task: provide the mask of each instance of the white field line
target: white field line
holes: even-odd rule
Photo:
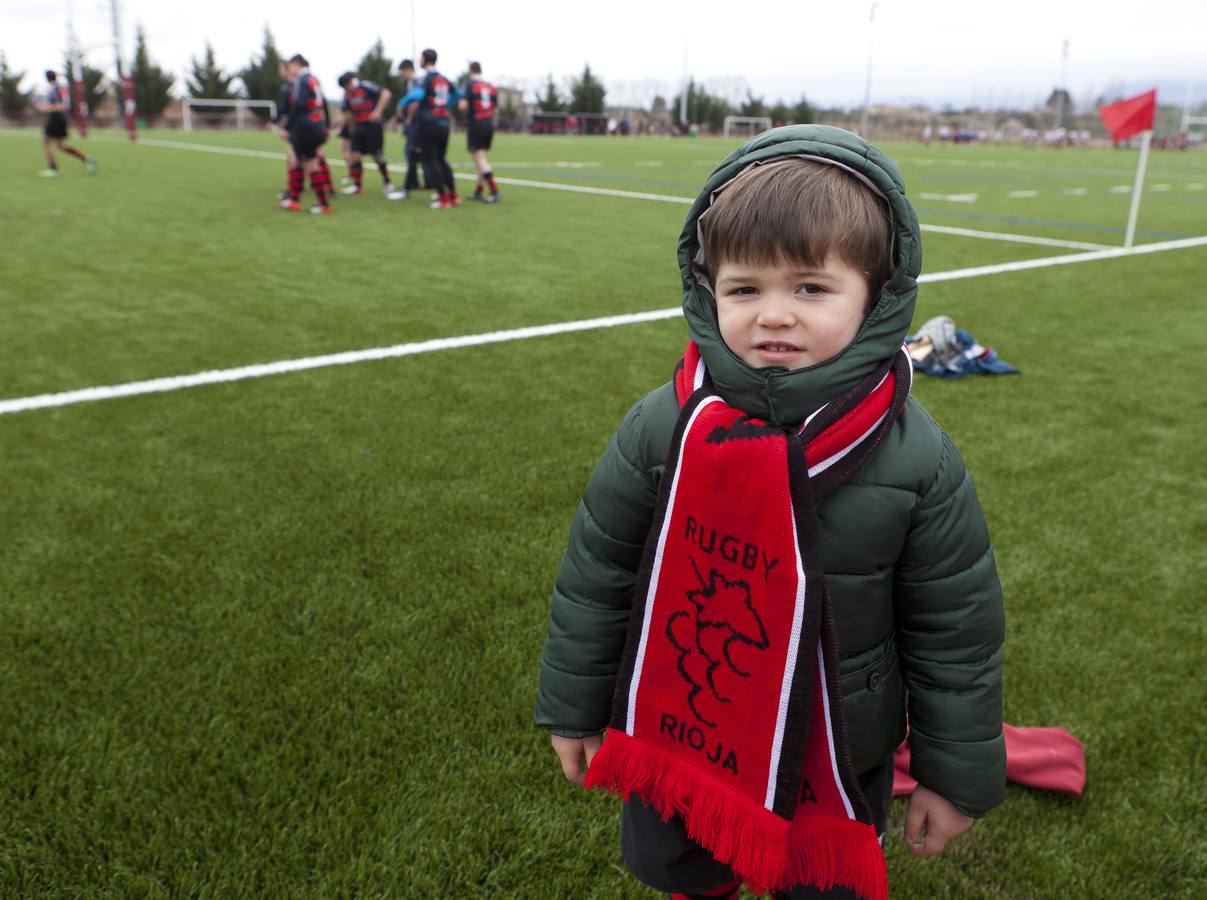
[[[1010,198],[1030,198],[1038,196],[1039,191],[1035,190],[1012,190],[1014,191],[1009,191],[1007,196]]]
[[[918,195],[921,199],[928,200],[935,200],[966,203],[974,203],[978,198],[978,193],[955,193],[951,194],[939,193],[929,193],[923,192]]]
[[[1125,193],[1130,193],[1132,189],[1132,185],[1120,185],[1112,186],[1107,190],[1111,193],[1116,193],[1120,194]]]
[[[492,164],[492,169],[509,169],[556,168],[577,169],[601,167],[602,163],[597,161],[553,161],[551,162],[519,162],[497,163]],[[475,164],[471,162],[454,162],[449,165],[454,168],[473,168]]]
[[[1009,242],[1086,250],[1111,249],[1109,245],[1009,233],[978,231],[948,226],[921,224],[920,229],[924,232],[928,232],[958,236],[974,237]]]
[[[498,343],[675,318],[682,314],[679,306],[665,309],[431,340],[219,370],[11,399],[0,401],[0,415],[107,399],[172,391],[209,384],[232,382],[291,372]],[[1207,246],[1207,236],[1137,246],[1131,249],[1113,248],[1089,252],[924,274],[918,279],[920,283],[931,283],[1168,251]]]
[[[1202,182],[1195,182],[1193,183],[1189,183],[1185,186],[1187,190],[1203,190],[1206,185]]]
[[[546,182],[504,177],[495,177],[498,183],[510,185],[632,199],[642,199],[686,205],[693,203],[695,198]],[[1074,249],[1096,249],[1106,245],[1076,242],[1032,236],[938,226],[922,225],[922,229],[955,236],[1042,245]],[[152,146],[173,149],[187,149],[231,155],[245,155],[284,161],[284,154],[184,142],[145,139],[140,142]],[[455,173],[455,177],[465,180],[476,180],[476,174]],[[390,164],[391,171],[406,171],[402,165]],[[342,160],[328,160],[332,164],[343,165]]]
[[[1066,188],[1061,191],[1062,195],[1073,196],[1083,196],[1088,193],[1088,189],[1084,188]]]

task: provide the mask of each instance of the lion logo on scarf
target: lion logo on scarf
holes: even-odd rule
[[[743,679],[750,678],[750,672],[743,666],[748,653],[766,650],[770,643],[761,619],[751,603],[749,582],[742,580],[729,580],[712,567],[706,580],[693,557],[691,562],[700,586],[686,592],[686,597],[695,611],[677,611],[669,617],[666,627],[667,638],[679,653],[676,669],[690,687],[687,700],[688,706],[699,721],[710,728],[716,728],[714,708],[731,702]]]

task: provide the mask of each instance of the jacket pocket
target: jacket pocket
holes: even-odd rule
[[[869,662],[841,676],[850,755],[856,772],[861,773],[885,763],[905,735],[905,708],[906,692],[894,639],[890,637],[879,654],[874,654]]]

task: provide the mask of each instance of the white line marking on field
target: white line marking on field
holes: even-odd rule
[[[1132,189],[1132,185],[1118,185],[1109,187],[1108,189],[1110,193],[1117,193],[1121,194],[1126,193],[1130,193]]]
[[[681,315],[681,308],[673,307],[644,312],[431,340],[219,370],[11,399],[0,402],[0,415],[30,410],[63,406],[92,401],[172,391],[209,384],[232,382],[291,372],[454,349],[675,318]],[[931,283],[1167,251],[1207,245],[1207,236],[1137,246],[1131,249],[1113,248],[1090,252],[924,274],[919,277],[919,283]]]
[[[1085,250],[1113,249],[1103,244],[1007,233],[980,231],[939,225],[921,224],[920,229],[924,232],[929,232],[959,236],[972,237],[1002,241]]]
[[[919,198],[927,200],[935,200],[966,203],[974,203],[978,197],[978,193],[964,193],[954,194],[932,193],[920,193]]]
[[[1149,190],[1156,192],[1165,192],[1170,191],[1171,185],[1167,183],[1158,183],[1150,186]]]
[[[637,161],[634,165],[638,167],[660,167],[664,166],[664,161],[660,160],[645,160],[641,161]]]
[[[1089,191],[1085,188],[1068,188],[1062,190],[1062,194],[1068,196],[1085,196]]]
[[[1187,190],[1203,190],[1205,186],[1203,182],[1197,182],[1195,183],[1188,183],[1186,186]]]
[[[1039,191],[1035,190],[1016,190],[1008,192],[1008,198],[1030,198],[1038,196]]]
[[[601,167],[602,163],[595,161],[558,161],[544,162],[492,162],[492,168],[496,170],[501,169],[515,169],[568,168],[572,169],[595,168]],[[475,164],[471,162],[454,162],[449,164],[454,168],[472,168]]]

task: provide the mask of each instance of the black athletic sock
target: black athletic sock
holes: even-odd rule
[[[498,188],[493,175],[493,172],[488,172],[483,175],[483,177],[492,194],[498,194]]]
[[[384,159],[376,161],[378,168],[384,183],[390,184],[391,180],[387,163]]]
[[[79,150],[69,145],[64,144],[61,148],[64,152],[78,159],[83,163],[86,159],[86,155]]]
[[[359,188],[362,184],[363,172],[363,164],[360,162],[354,162],[351,166],[351,173],[355,186]]]

